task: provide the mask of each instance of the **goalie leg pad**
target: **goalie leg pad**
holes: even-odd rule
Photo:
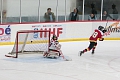
[[[49,55],[45,57],[48,57],[51,58],[49,57],[54,58],[58,58],[59,56],[59,52],[57,51],[49,51],[48,54]]]

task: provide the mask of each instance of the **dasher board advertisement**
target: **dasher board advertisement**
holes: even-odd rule
[[[10,42],[11,40],[11,30],[10,25],[0,25],[0,42]]]

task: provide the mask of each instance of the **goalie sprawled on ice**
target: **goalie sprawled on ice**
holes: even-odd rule
[[[46,57],[57,58],[61,56],[64,58],[64,57],[61,50],[61,43],[60,45],[58,39],[56,35],[53,35],[52,39],[51,39],[49,47],[49,51],[45,52],[44,52],[43,56]]]

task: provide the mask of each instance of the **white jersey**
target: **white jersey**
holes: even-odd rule
[[[63,56],[61,49],[60,51],[61,47],[61,46],[57,40],[55,40],[51,39],[49,47],[49,51],[44,53],[44,55],[42,56],[49,57],[61,57],[59,56],[63,57],[64,60],[64,54]]]
[[[50,44],[49,49],[55,50],[59,50],[61,47],[61,46],[57,40],[54,40],[52,38]]]

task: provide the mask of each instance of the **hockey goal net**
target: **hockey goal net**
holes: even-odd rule
[[[21,30],[23,31],[18,31],[16,35],[16,38],[14,46],[11,52],[4,56],[9,57],[18,58],[18,55],[21,54],[37,53],[43,53],[44,51],[48,51],[48,49],[50,41],[50,31],[48,30]]]

